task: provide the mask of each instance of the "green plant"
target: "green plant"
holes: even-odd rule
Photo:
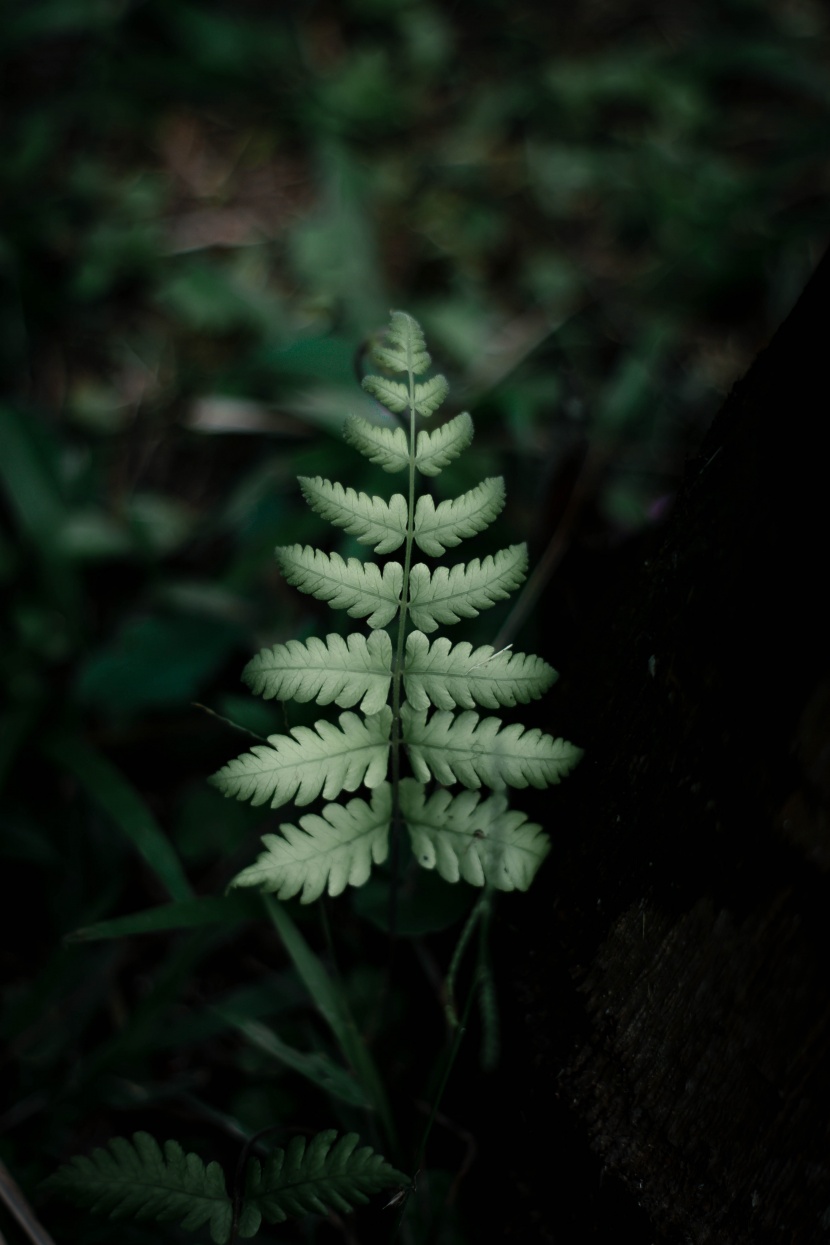
[[[540,827],[509,807],[504,788],[557,784],[580,759],[580,748],[539,731],[478,714],[473,706],[510,707],[542,696],[557,674],[538,657],[436,637],[439,627],[475,616],[519,587],[527,568],[524,544],[447,568],[413,560],[415,548],[434,559],[489,526],[504,506],[504,481],[491,477],[453,500],[439,501],[416,488],[418,477],[434,477],[469,446],[473,429],[469,413],[457,415],[431,432],[417,427],[440,407],[449,389],[443,376],[422,379],[431,365],[421,328],[407,313],[393,312],[386,338],[373,349],[379,367],[406,381],[370,374],[362,384],[386,408],[381,424],[350,416],[345,428],[347,443],[388,472],[407,471],[409,491],[384,500],[318,477],[299,480],[311,509],[383,555],[403,548],[403,561],[365,562],[299,544],[276,550],[280,568],[289,582],[352,617],[365,618],[370,631],[276,644],[250,661],[244,676],[251,689],[267,698],[336,705],[343,710],[336,725],[324,719],[274,736],[223,767],[212,781],[225,795],[278,808],[293,799],[300,806],[367,787],[372,796],[329,804],[264,838],[265,853],[233,879],[232,887],[255,888],[304,903],[366,883],[374,864],[390,861],[393,897],[401,878],[402,840],[407,834],[415,862],[453,884],[463,879],[484,890],[464,926],[446,978],[446,1010],[455,1038],[414,1164],[416,1174],[464,1028],[454,1006],[458,967],[475,928],[479,930],[479,958],[462,1015],[479,989],[485,1018],[495,1012],[485,943],[494,890],[527,890],[550,846]],[[278,1223],[287,1214],[332,1207],[343,1211],[384,1186],[409,1184],[408,1178],[349,1135],[332,1147],[333,1131],[272,1155],[263,1172],[253,1159],[229,1199],[221,1168],[184,1153],[177,1142],[167,1142],[164,1153],[147,1133],[115,1140],[90,1159],[76,1159],[53,1177],[52,1186],[113,1217],[177,1219],[188,1229],[208,1223],[218,1244],[257,1233],[262,1218]],[[309,948],[282,904],[265,895],[262,901],[300,977],[326,1020],[354,1077],[319,1056],[302,1055],[254,1024],[238,1026],[248,1037],[343,1102],[372,1107],[391,1147],[396,1150],[395,1130],[382,1082],[352,1018],[343,990]],[[177,900],[143,929],[215,919],[212,905],[242,900],[232,896],[225,900]]]
[[[212,780],[225,795],[277,808],[292,799],[299,805],[368,787],[373,797],[332,804],[265,838],[267,852],[235,878],[235,886],[258,886],[287,899],[299,893],[304,903],[363,883],[405,825],[416,861],[454,884],[458,879],[503,890],[527,889],[549,847],[540,827],[508,807],[504,787],[543,787],[561,781],[582,755],[572,743],[492,717],[481,718],[472,706],[511,706],[540,697],[557,675],[541,658],[432,636],[440,628],[474,616],[504,598],[522,582],[527,568],[527,546],[518,544],[487,557],[433,570],[413,557],[414,547],[435,559],[489,525],[504,507],[504,481],[491,477],[455,499],[435,504],[430,493],[417,494],[417,476],[434,477],[470,444],[474,426],[465,412],[432,431],[417,431],[417,417],[431,418],[449,392],[444,376],[418,380],[431,366],[421,328],[406,312],[393,312],[386,340],[373,351],[379,366],[406,377],[405,382],[370,374],[363,388],[408,425],[377,425],[351,415],[344,430],[348,443],[387,472],[408,472],[408,495],[396,493],[387,501],[321,478],[299,480],[306,500],[318,514],[384,555],[403,547],[403,562],[367,563],[299,544],[276,550],[280,570],[291,584],[355,618],[366,618],[370,632],[278,644],[255,657],[243,675],[252,690],[267,697],[361,709],[341,714],[337,726],[324,720],[277,735],[226,765]],[[402,776],[402,753],[408,757],[414,777]],[[455,797],[445,789],[456,783],[468,789]],[[482,801],[482,785],[495,791]],[[433,780],[442,785],[430,795],[428,786]]]
[[[223,1245],[237,1237],[248,1238],[256,1236],[263,1218],[270,1223],[281,1223],[290,1215],[327,1211],[328,1207],[346,1213],[380,1190],[407,1183],[407,1179],[366,1146],[357,1150],[358,1137],[352,1133],[337,1140],[334,1130],[317,1134],[307,1147],[304,1137],[295,1137],[286,1150],[276,1149],[263,1166],[255,1157],[247,1161],[239,1199],[228,1196],[223,1169],[214,1161],[206,1166],[196,1154],[184,1152],[176,1141],[166,1141],[163,1151],[149,1134],[138,1132],[131,1141],[117,1137],[88,1157],[76,1156],[49,1181],[53,1188],[68,1192],[73,1198],[114,1219],[177,1221],[186,1229],[194,1230],[209,1222],[212,1242]]]

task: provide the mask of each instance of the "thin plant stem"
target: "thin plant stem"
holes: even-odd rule
[[[444,989],[445,997],[445,1014],[451,1030],[457,1028],[459,1021],[455,1005],[455,981],[465,951],[476,926],[484,912],[485,906],[489,901],[489,895],[485,892],[472,909],[464,926],[451,958]]]
[[[390,865],[389,930],[391,939],[395,938],[397,909],[397,896],[400,865],[401,814],[400,810],[401,694],[412,553],[414,534],[415,484],[416,473],[415,456],[415,379],[410,359],[408,370],[409,404],[409,446],[407,522],[404,557],[403,586],[401,596],[392,684],[392,723],[391,746],[393,805],[390,851]]]
[[[478,975],[476,974],[468,993],[460,1022],[456,1027],[451,1047],[445,1063],[439,1086],[433,1101],[429,1117],[419,1145],[414,1166],[413,1185],[405,1192],[389,1242],[394,1242],[397,1238],[401,1228],[409,1198],[414,1190],[418,1174],[422,1168],[430,1135],[438,1113],[448,1081],[460,1049],[465,1032],[472,1004],[478,988]]]

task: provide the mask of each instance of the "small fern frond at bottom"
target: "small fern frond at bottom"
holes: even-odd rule
[[[256,1159],[248,1165],[245,1195],[247,1218],[252,1226],[255,1214],[260,1214],[270,1223],[282,1223],[288,1216],[314,1212],[325,1213],[329,1207],[343,1214],[368,1201],[370,1195],[391,1187],[402,1187],[411,1181],[367,1146],[358,1149],[359,1137],[348,1133],[335,1142],[336,1131],[330,1130],[316,1135],[307,1146],[305,1138],[295,1137],[285,1151],[279,1149],[262,1167]]]
[[[243,870],[231,885],[242,887],[256,886],[275,893],[280,900],[287,900],[301,892],[300,903],[314,902],[326,889],[331,896],[339,895],[348,885],[357,887],[363,885],[370,875],[372,863],[381,864],[386,859],[392,812],[391,785],[385,781],[373,793],[371,804],[356,798],[345,805],[327,804],[320,815],[308,814],[300,818],[300,828],[290,824],[280,825],[281,836],[266,834],[262,840],[267,849],[254,864]]]
[[[538,824],[528,822],[525,814],[508,808],[506,797],[498,793],[482,800],[478,793],[466,791],[456,796],[440,789],[427,799],[424,786],[412,779],[403,779],[400,790],[401,811],[409,833],[414,856],[422,867],[435,870],[448,882],[455,883],[461,878],[475,886],[490,885],[502,891],[527,890],[551,845]]]
[[[116,1137],[89,1157],[75,1156],[45,1183],[48,1187],[92,1211],[114,1219],[178,1221],[183,1229],[194,1230],[209,1222],[214,1245],[227,1245],[231,1238],[234,1212],[222,1169],[215,1161],[206,1166],[196,1154],[184,1152],[176,1141],[165,1141],[163,1151],[149,1133],[137,1132],[131,1141]],[[282,1223],[288,1216],[313,1212],[325,1214],[329,1208],[345,1213],[368,1201],[369,1196],[382,1190],[409,1184],[409,1178],[391,1166],[368,1146],[358,1149],[359,1137],[350,1133],[336,1141],[336,1130],[327,1130],[316,1135],[307,1145],[305,1138],[295,1137],[286,1150],[279,1149],[262,1165],[254,1158],[248,1162],[245,1174],[245,1190],[237,1230],[239,1238],[250,1239],[258,1233],[263,1216],[270,1223]]]
[[[163,1151],[149,1134],[137,1131],[131,1141],[121,1137],[111,1138],[106,1149],[96,1149],[90,1157],[75,1156],[47,1182],[48,1186],[97,1213],[106,1214],[113,1220],[132,1218],[139,1220],[178,1221],[184,1229],[194,1230],[210,1222],[211,1239],[218,1245],[224,1245],[231,1238],[232,1206],[226,1191],[224,1173],[216,1162],[205,1165],[197,1155],[184,1152],[176,1141],[165,1141]]]

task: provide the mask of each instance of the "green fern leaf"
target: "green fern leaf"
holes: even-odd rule
[[[409,391],[408,386],[402,383],[374,375],[368,375],[362,381],[362,388],[372,396],[390,411],[400,415],[409,410]]]
[[[392,710],[386,705],[380,712],[363,720],[351,712],[340,714],[340,728],[324,720],[316,722],[313,729],[301,726],[293,727],[290,734],[269,736],[268,746],[259,745],[226,765],[209,780],[226,796],[260,805],[270,800],[273,809],[293,799],[298,804],[308,804],[321,794],[328,799],[336,798],[342,791],[355,791],[362,783],[373,789],[386,778]]]
[[[247,664],[242,677],[253,692],[267,699],[293,699],[302,703],[313,700],[322,705],[334,703],[341,708],[351,708],[360,700],[360,710],[367,715],[378,713],[387,701],[391,679],[392,643],[387,631],[375,630],[367,636],[355,632],[344,638],[333,633],[323,640],[311,636],[305,643],[295,640],[263,650]]]
[[[397,612],[403,583],[403,568],[398,562],[387,562],[382,569],[374,563],[361,563],[356,557],[345,560],[337,553],[327,554],[310,546],[295,545],[276,548],[276,558],[284,577],[300,590],[328,603],[331,608],[343,609],[352,617],[366,617],[370,628],[383,627],[391,621]]]
[[[509,595],[524,579],[527,568],[527,549],[525,544],[518,544],[481,559],[474,559],[466,564],[457,564],[449,568],[441,567],[432,572],[423,562],[415,565],[411,569],[409,606],[413,626],[425,632],[432,632],[441,624],[450,624],[475,615]]]
[[[427,799],[424,786],[412,779],[403,779],[400,790],[401,811],[409,832],[414,856],[422,867],[436,870],[447,882],[455,883],[461,878],[473,885],[482,886],[486,883],[505,891],[528,889],[540,865],[551,848],[539,825],[527,822],[525,813],[510,810],[504,795],[496,794],[482,800],[478,792],[466,791],[456,796],[441,788]]]
[[[327,804],[320,815],[308,814],[299,819],[301,829],[289,824],[280,826],[281,836],[266,834],[262,840],[267,849],[254,864],[245,869],[233,880],[232,885],[241,887],[254,886],[276,893],[279,900],[287,900],[302,891],[300,903],[314,902],[326,889],[331,896],[339,895],[348,885],[361,887],[370,876],[372,861],[379,865],[386,859],[392,812],[392,790],[389,783],[383,781],[373,792],[371,804],[356,798],[345,805]]]
[[[416,445],[416,466],[423,475],[433,477],[439,474],[441,470],[457,457],[471,444],[473,437],[473,423],[469,414],[464,412],[430,432],[424,431],[419,432]],[[408,452],[405,461],[408,462]],[[385,468],[391,470],[398,468]]]
[[[476,703],[489,708],[526,703],[541,696],[558,677],[556,671],[539,657],[505,650],[497,652],[489,645],[474,648],[466,641],[453,645],[443,636],[431,642],[421,631],[413,631],[407,639],[404,673],[404,681],[407,701],[414,710],[426,710],[432,705],[444,711],[456,707],[471,709]]]
[[[369,375],[362,380],[362,388],[390,411],[399,414],[409,413],[411,406],[417,414],[428,418],[441,406],[449,391],[449,385],[442,375],[435,376],[426,381],[413,385],[411,394],[407,385],[377,375]]]
[[[409,1185],[410,1179],[390,1165],[368,1146],[358,1149],[359,1139],[356,1134],[347,1134],[335,1142],[336,1130],[327,1130],[316,1135],[306,1147],[305,1137],[294,1137],[286,1150],[277,1150],[262,1167],[255,1158],[248,1165],[244,1203],[248,1215],[253,1209],[272,1224],[283,1223],[288,1216],[310,1213],[326,1213],[329,1208],[345,1214],[358,1205],[365,1204],[371,1195],[384,1189]],[[260,1224],[251,1218],[252,1229],[246,1235],[254,1235]]]
[[[486,528],[500,513],[505,503],[505,491],[503,478],[487,478],[474,488],[452,500],[442,501],[436,508],[430,494],[421,495],[416,504],[414,520],[415,542],[428,556],[441,557],[447,548],[457,546],[463,538],[472,536]]]
[[[390,315],[390,323],[384,336],[384,340],[373,347],[372,353],[375,360],[379,365],[393,372],[411,372],[418,376],[429,368],[431,361],[430,356],[426,349],[424,334],[417,321],[405,312],[393,310]]]
[[[414,385],[413,403],[416,413],[425,418],[430,417],[441,405],[449,393],[449,386],[444,375],[436,375],[428,380]]]
[[[398,426],[394,427],[379,426],[357,416],[349,415],[345,423],[343,433],[345,440],[367,458],[387,472],[392,473],[405,469],[409,462],[409,449],[406,436],[402,428]]]
[[[428,719],[424,712],[412,710],[408,704],[403,704],[401,712],[404,740],[415,777],[425,783],[432,777],[445,786],[459,781],[465,787],[476,789],[483,784],[498,790],[507,785],[522,788],[530,786],[541,788],[557,783],[576,765],[582,754],[581,750],[563,739],[555,739],[536,728],[527,729],[517,723],[504,726],[499,717],[481,718],[475,712],[465,711],[456,716],[446,711],[438,711]]]
[[[377,496],[371,496],[320,478],[299,477],[300,486],[307,502],[316,513],[355,536],[361,544],[374,545],[377,554],[388,554],[400,546],[406,537],[408,511],[406,498],[401,494],[394,494],[388,502]]]
[[[176,1141],[165,1142],[163,1151],[148,1133],[136,1132],[131,1141],[121,1137],[111,1138],[106,1149],[95,1149],[90,1157],[75,1156],[48,1180],[48,1185],[97,1213],[108,1214],[113,1221],[132,1217],[139,1220],[178,1221],[184,1229],[194,1230],[209,1222],[212,1240],[218,1245],[225,1245],[231,1236],[232,1206],[226,1191],[224,1173],[216,1162],[205,1165],[197,1155],[184,1152]]]

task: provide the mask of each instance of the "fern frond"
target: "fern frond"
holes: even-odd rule
[[[166,1141],[163,1150],[148,1133],[136,1132],[132,1140],[113,1138],[106,1149],[96,1149],[90,1157],[75,1156],[45,1183],[95,1213],[108,1214],[111,1219],[179,1221],[182,1228],[194,1231],[209,1222],[214,1245],[229,1245],[233,1226],[233,1207],[226,1191],[224,1172],[215,1161],[206,1166],[196,1154],[184,1152],[176,1141]],[[296,1136],[285,1150],[277,1149],[264,1165],[252,1158],[246,1166],[244,1195],[236,1235],[245,1240],[258,1234],[263,1217],[270,1223],[281,1223],[290,1215],[335,1210],[347,1213],[383,1189],[408,1185],[411,1180],[367,1146],[358,1149],[359,1137],[350,1133],[337,1140],[336,1130],[325,1130],[309,1141]]]
[[[471,417],[466,411],[430,432],[424,431],[419,432],[416,445],[416,466],[423,475],[433,477],[439,474],[441,470],[457,457],[471,444],[473,437],[473,425]],[[399,468],[385,468],[390,471]]]
[[[409,448],[406,436],[402,428],[398,426],[393,428],[375,425],[358,416],[350,415],[346,420],[343,430],[344,439],[352,446],[372,462],[380,466],[386,472],[393,473],[404,469],[409,463]]]
[[[454,796],[442,788],[427,799],[424,785],[412,779],[403,779],[400,788],[401,812],[408,829],[415,858],[424,868],[434,869],[448,882],[455,883],[461,878],[475,886],[491,885],[503,891],[527,890],[551,846],[538,824],[528,823],[525,813],[509,810],[505,796],[496,794],[482,800],[478,792],[466,791]]]
[[[422,494],[416,504],[414,520],[414,538],[419,547],[429,556],[441,557],[447,548],[457,546],[463,538],[471,536],[485,529],[498,515],[505,505],[505,491],[503,477],[486,479],[474,488],[454,499],[440,502],[436,507],[430,494]]]
[[[475,648],[466,640],[454,645],[444,636],[430,642],[421,631],[413,631],[407,638],[404,672],[406,699],[414,710],[426,710],[432,705],[445,711],[456,706],[470,710],[476,704],[491,708],[526,703],[541,696],[558,677],[556,671],[540,657],[503,650],[496,652],[489,644]]]
[[[259,745],[224,766],[210,780],[224,795],[260,805],[270,800],[273,809],[293,799],[298,804],[308,804],[321,794],[328,799],[336,798],[342,791],[353,791],[363,784],[373,789],[386,778],[392,710],[386,705],[382,710],[364,720],[349,712],[339,715],[340,728],[324,720],[317,721],[313,728],[294,726],[289,735],[270,735],[267,745]]]
[[[382,342],[373,346],[372,355],[379,365],[393,372],[410,372],[419,376],[429,368],[431,360],[427,351],[423,332],[417,321],[407,313],[393,310],[390,314],[390,322]]]
[[[581,750],[563,739],[556,739],[535,728],[527,729],[518,724],[503,725],[500,719],[493,717],[481,719],[476,712],[465,711],[456,716],[446,711],[438,711],[428,718],[424,712],[412,710],[408,704],[403,704],[401,712],[404,740],[415,776],[423,783],[433,777],[444,786],[458,781],[464,786],[476,789],[483,784],[498,790],[507,785],[522,788],[530,786],[541,788],[557,783],[576,765],[582,754]]]
[[[472,617],[509,595],[524,579],[527,568],[527,546],[523,543],[500,551],[494,555],[449,567],[440,567],[431,573],[426,564],[418,563],[411,568],[409,609],[413,625],[424,632],[434,632],[440,623],[449,624]]]
[[[209,1222],[212,1240],[218,1245],[223,1245],[231,1239],[232,1205],[226,1191],[224,1173],[216,1162],[205,1165],[197,1155],[184,1152],[176,1141],[165,1141],[163,1152],[154,1138],[144,1132],[136,1132],[131,1141],[121,1137],[111,1138],[106,1149],[98,1148],[89,1157],[75,1156],[48,1180],[48,1185],[95,1212],[109,1215],[114,1220],[133,1218],[140,1220],[178,1221],[184,1229],[194,1230]]]
[[[307,1147],[305,1138],[296,1136],[285,1151],[277,1150],[262,1167],[257,1159],[252,1159],[247,1170],[245,1206],[253,1230],[245,1234],[253,1236],[260,1224],[250,1217],[254,1210],[272,1224],[282,1223],[288,1216],[309,1213],[325,1213],[330,1208],[343,1214],[368,1201],[370,1195],[387,1188],[409,1185],[409,1178],[394,1168],[368,1146],[357,1149],[360,1140],[356,1134],[346,1134],[337,1141],[335,1129],[316,1134]]]
[[[298,477],[304,497],[312,509],[330,522],[355,536],[360,543],[374,546],[377,554],[388,554],[400,546],[405,539],[407,524],[407,499],[401,494],[395,494],[387,501],[377,496],[372,496],[321,478]]]
[[[267,849],[258,860],[235,877],[231,885],[237,887],[257,886],[264,890],[275,892],[280,900],[292,898],[301,891],[300,903],[314,902],[326,889],[331,896],[339,895],[348,885],[361,887],[370,876],[372,861],[379,865],[386,859],[392,812],[392,790],[389,783],[383,781],[373,792],[371,805],[360,799],[353,799],[345,805],[327,804],[320,815],[308,814],[300,818],[300,829],[290,824],[280,826],[281,836],[266,834],[262,840]]]
[[[382,569],[375,563],[361,563],[356,557],[345,560],[337,553],[328,554],[312,547],[297,544],[279,548],[275,551],[278,564],[287,581],[302,591],[328,603],[331,608],[343,609],[352,617],[366,617],[370,628],[383,627],[391,621],[397,612],[403,584],[403,567],[398,562],[387,562]]]
[[[334,703],[341,708],[351,708],[360,700],[360,710],[367,715],[379,712],[387,701],[391,679],[392,643],[386,630],[374,630],[367,636],[355,632],[344,638],[333,633],[323,640],[311,636],[305,643],[293,640],[262,650],[244,669],[242,677],[251,690],[267,699],[293,699],[302,703],[313,700],[322,705]]]

